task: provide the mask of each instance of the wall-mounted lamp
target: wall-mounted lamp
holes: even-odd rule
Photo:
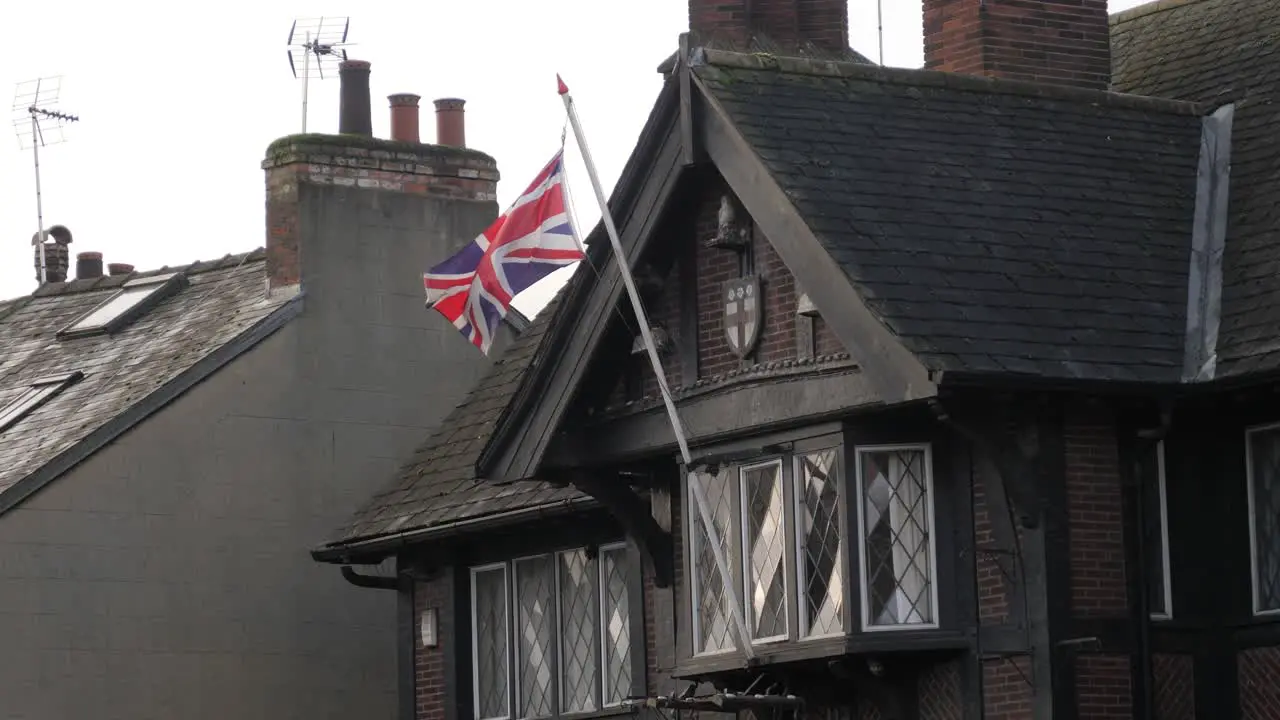
[[[421,639],[423,647],[428,648],[435,648],[438,644],[437,619],[437,611],[435,607],[427,608],[422,612],[420,621]]]

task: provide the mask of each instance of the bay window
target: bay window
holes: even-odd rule
[[[830,436],[829,441],[809,440],[790,452],[689,473],[686,479],[686,522],[693,653],[701,657],[735,650],[738,639],[737,622],[744,622],[752,645],[840,636],[849,631],[847,575],[850,549],[856,553],[859,574],[863,629],[936,627],[935,560],[931,464],[928,445],[859,448],[853,453],[859,463],[852,478],[844,477],[840,436]],[[701,489],[707,508],[698,508],[694,483]]]
[[[581,548],[471,568],[473,699],[476,720],[539,718],[594,711],[620,705],[632,688],[631,624],[628,579],[632,571],[625,544],[602,546],[596,554]]]

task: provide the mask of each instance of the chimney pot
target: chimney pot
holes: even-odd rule
[[[339,64],[340,86],[340,106],[339,133],[372,137],[371,102],[369,78],[371,70],[370,62],[357,60],[346,60]]]
[[[111,276],[126,275],[131,274],[135,269],[135,265],[124,263],[111,263],[107,265],[108,272]]]
[[[396,141],[416,143],[420,143],[420,130],[419,95],[408,93],[401,93],[387,96],[390,103],[391,123],[391,139]]]
[[[102,277],[103,273],[103,256],[101,252],[96,252],[90,251],[78,253],[76,257],[76,279],[93,279]]]
[[[465,100],[456,98],[444,98],[433,101],[436,109],[437,131],[437,145],[465,148],[465,121],[464,110]]]
[[[72,242],[72,236],[68,228],[62,225],[54,225],[45,230],[44,247],[45,282],[62,282],[66,280],[70,265],[70,257],[68,245]],[[39,271],[40,265],[40,233],[38,232],[32,235],[34,267]]]

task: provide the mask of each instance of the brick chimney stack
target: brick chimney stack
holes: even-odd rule
[[[420,121],[419,106],[420,96],[415,94],[403,93],[389,96],[391,120],[391,139],[395,141],[416,143],[420,143]]]
[[[68,228],[62,225],[54,225],[46,230],[43,245],[44,252],[45,282],[66,282],[70,267],[69,245],[72,241],[72,235]],[[39,232],[32,235],[34,267],[39,272],[41,260],[40,255]]]
[[[1106,0],[924,0],[925,68],[944,71],[1104,90],[1110,86],[1110,39]]]
[[[689,28],[697,42],[735,49],[748,49],[753,39],[759,39],[767,46],[776,46],[785,50],[803,49],[807,44],[824,54],[843,55],[849,53],[848,0],[689,0]]]
[[[368,61],[348,60],[340,63],[339,69],[340,83],[340,104],[339,133],[372,137],[371,103],[370,86],[369,82],[371,67]]]
[[[461,148],[466,147],[465,138],[465,131],[464,100],[455,98],[443,98],[433,101],[436,109],[437,131],[436,145]]]

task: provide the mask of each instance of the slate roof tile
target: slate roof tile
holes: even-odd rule
[[[793,72],[761,66],[705,64],[695,72],[750,142],[822,243],[860,289],[871,310],[933,369],[1019,373],[1060,378],[1176,380],[1180,376],[1185,332],[1185,297],[1201,122],[1191,107],[1073,92],[1061,94],[1007,82],[942,80],[938,74],[868,68],[825,74]]]
[[[1113,87],[1126,92],[1198,101],[1215,105],[1237,102],[1233,125],[1228,228],[1224,255],[1221,326],[1218,344],[1218,375],[1227,376],[1280,369],[1280,227],[1280,75],[1280,3],[1251,0],[1163,0],[1112,17]]]
[[[127,275],[47,284],[25,297],[0,302],[0,406],[26,389],[33,379],[79,371],[85,376],[0,433],[0,494],[208,355],[258,323],[287,301],[267,298],[264,292],[264,252],[257,250],[214,261]],[[114,334],[59,340],[54,336],[58,330],[111,296],[126,280],[179,271],[187,271],[189,285]]]

